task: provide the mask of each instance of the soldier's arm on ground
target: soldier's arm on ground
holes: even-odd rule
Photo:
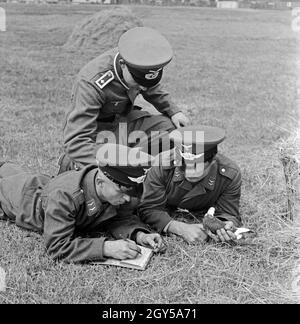
[[[126,239],[126,238],[130,239],[135,240],[135,234],[139,231],[147,233],[150,233],[151,231],[147,225],[142,222],[140,218],[136,214],[136,206],[132,206],[131,203],[127,203],[122,205],[115,209],[118,211],[116,216],[108,220],[106,224],[105,223],[105,228],[117,239]]]
[[[215,205],[216,209],[216,213],[215,216],[222,220],[227,221],[232,221],[235,226],[239,227],[242,225],[241,220],[239,209],[240,205],[241,189],[242,180],[241,179],[241,172],[237,169],[236,173],[224,191],[218,199]]]
[[[148,172],[144,184],[144,190],[140,205],[139,206],[139,214],[142,221],[147,224],[157,232],[162,233],[165,228],[172,220],[172,219],[168,212],[166,207],[167,203],[166,188],[162,177],[163,169],[157,166],[158,167],[152,167]]]
[[[60,190],[58,190],[51,193],[48,198],[47,204],[45,209],[44,228],[43,236],[48,254],[54,259],[69,262],[99,261],[106,259],[103,255],[103,249],[105,238],[83,238],[75,236],[75,228],[77,211],[72,197],[68,194]]]
[[[84,166],[95,162],[95,145],[97,134],[97,119],[105,100],[104,92],[99,89],[93,83],[80,78],[74,86],[72,97],[72,109],[68,115],[64,129],[64,144],[65,150],[72,160]]]
[[[159,84],[155,86],[142,93],[144,99],[151,103],[158,111],[170,117],[181,111],[177,105],[172,101],[171,96],[167,92],[163,90],[162,86]]]

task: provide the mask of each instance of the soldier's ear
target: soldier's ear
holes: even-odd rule
[[[103,182],[104,182],[103,179],[102,179],[98,177],[96,179],[96,185],[98,186],[102,186]]]
[[[120,59],[119,62],[122,69],[124,69],[126,65],[124,60],[122,59]]]
[[[101,170],[98,170],[98,174],[97,174],[96,178],[95,182],[96,180],[96,185],[100,187],[102,187],[105,181],[104,176]]]

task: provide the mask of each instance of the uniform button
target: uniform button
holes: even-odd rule
[[[224,173],[226,171],[225,168],[222,168],[221,171],[222,172]]]

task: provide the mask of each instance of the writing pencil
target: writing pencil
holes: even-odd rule
[[[135,242],[131,240],[126,238],[125,241],[130,242],[136,243]],[[134,250],[140,254],[141,256],[142,254],[142,252],[137,250],[133,249]]]

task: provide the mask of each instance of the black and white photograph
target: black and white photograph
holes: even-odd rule
[[[202,318],[202,304],[300,304],[300,1],[272,0],[0,0],[0,304],[88,304],[96,306],[89,314],[95,320],[121,320],[130,321],[168,319],[197,320]]]

